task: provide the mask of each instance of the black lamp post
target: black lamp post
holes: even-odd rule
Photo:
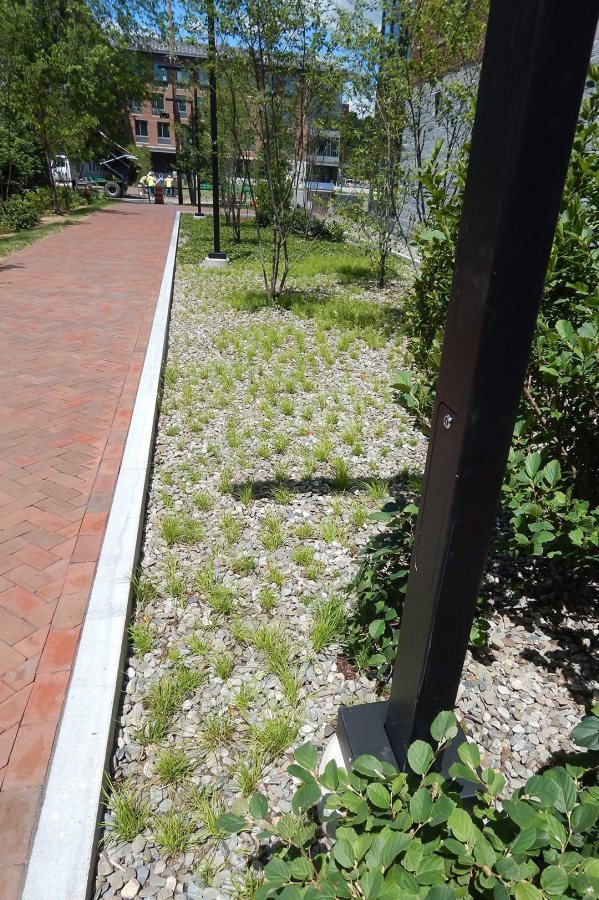
[[[599,0],[578,0],[575,16],[564,0],[491,0],[491,5],[437,391],[415,540],[389,702],[341,708],[336,732],[346,764],[365,752],[404,768],[408,746],[416,739],[428,739],[431,722],[440,711],[454,707],[529,356],[599,13]],[[446,770],[456,747],[449,748],[443,766]]]
[[[219,192],[218,147],[217,106],[216,59],[215,24],[215,13],[213,0],[208,0],[207,5],[209,64],[210,127],[211,133],[211,159],[213,203],[213,250],[208,255],[208,260],[219,260],[223,262],[227,260],[226,254],[222,253],[220,247],[220,225]]]
[[[198,205],[197,211],[194,215],[195,218],[206,218],[202,210],[201,201],[201,183],[200,160],[199,122],[198,85],[198,73],[196,69],[194,73],[193,112],[193,129],[194,145],[196,164],[197,197]]]

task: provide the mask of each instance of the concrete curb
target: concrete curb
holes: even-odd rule
[[[96,838],[103,780],[112,748],[127,644],[127,627],[130,605],[130,580],[137,562],[144,515],[147,484],[152,455],[161,372],[166,349],[180,216],[177,212],[130,426],[76,658],[64,707],[20,900],[51,898],[58,900],[85,900],[90,890],[96,856]]]

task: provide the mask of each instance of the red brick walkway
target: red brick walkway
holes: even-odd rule
[[[123,203],[104,208],[81,222],[0,261],[0,900],[16,898],[101,544],[125,442],[175,216],[175,208]]]

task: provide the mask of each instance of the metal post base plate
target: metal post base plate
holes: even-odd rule
[[[229,264],[229,260],[225,254],[219,254],[209,253],[207,257],[203,260],[203,267],[208,268],[219,268],[227,266]]]
[[[385,724],[388,703],[380,702],[339,708],[337,727],[337,736],[346,767],[350,767],[356,758],[365,754],[371,755],[400,769],[387,735]],[[456,737],[447,748],[441,758],[440,772],[444,777],[449,778],[449,768],[454,762],[459,761],[457,750],[460,744],[466,741],[465,735],[460,728]],[[475,797],[476,785],[456,779],[456,789],[464,801]]]

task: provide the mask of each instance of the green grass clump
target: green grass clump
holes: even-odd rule
[[[229,653],[225,652],[221,652],[214,656],[213,662],[215,675],[225,682],[228,679],[232,673],[234,666],[234,657]]]
[[[148,743],[155,743],[163,740],[166,736],[171,723],[176,713],[180,710],[184,700],[190,695],[205,681],[206,677],[203,673],[178,665],[174,672],[164,674],[150,688],[145,699],[148,710],[148,718],[144,735]]]
[[[102,794],[112,814],[112,821],[106,822],[106,827],[111,835],[117,840],[122,843],[130,842],[147,828],[150,820],[150,811],[149,807],[133,784],[127,780],[117,785],[108,777]]]
[[[310,638],[315,651],[320,652],[323,648],[336,641],[338,642],[344,637],[347,621],[347,617],[342,597],[333,596],[321,602],[314,604],[312,608],[313,614],[313,621],[310,631]]]
[[[132,644],[136,655],[140,657],[152,650],[153,646],[153,630],[148,622],[142,621],[131,625],[129,630]]]
[[[158,596],[158,591],[156,583],[150,578],[139,573],[135,573],[131,579],[131,583],[133,594],[136,604],[141,608],[153,600]]]
[[[257,723],[250,726],[250,733],[254,745],[262,750],[267,761],[272,761],[278,757],[294,743],[298,736],[301,725],[300,718],[295,710],[284,710],[268,713]]]
[[[275,513],[267,513],[262,520],[263,526],[260,534],[263,545],[267,550],[272,551],[277,550],[283,543],[284,538],[281,517]]]
[[[248,641],[258,650],[262,653],[267,670],[279,680],[285,697],[292,706],[297,702],[301,686],[301,681],[292,661],[292,648],[288,638],[282,628],[276,625],[258,627],[255,631],[248,633]]]
[[[168,546],[172,546],[176,544],[185,544],[198,543],[203,539],[204,531],[200,523],[192,517],[184,514],[174,514],[163,517],[161,524],[161,529],[163,537]]]
[[[247,798],[254,793],[261,778],[265,767],[265,761],[264,752],[259,748],[253,747],[240,759],[237,762],[234,774],[234,780],[241,793],[242,797]]]
[[[165,813],[154,820],[153,827],[154,837],[157,845],[162,848],[170,855],[174,855],[186,852],[192,844],[192,839],[194,832],[194,823],[184,811],[180,811],[173,807]]]
[[[156,775],[161,783],[165,785],[181,784],[189,775],[192,769],[192,765],[190,760],[182,750],[169,747],[160,752],[157,758],[155,766]]]
[[[349,467],[346,461],[341,457],[337,456],[332,460],[331,465],[333,472],[333,487],[339,491],[346,491],[350,484],[350,478]]]

